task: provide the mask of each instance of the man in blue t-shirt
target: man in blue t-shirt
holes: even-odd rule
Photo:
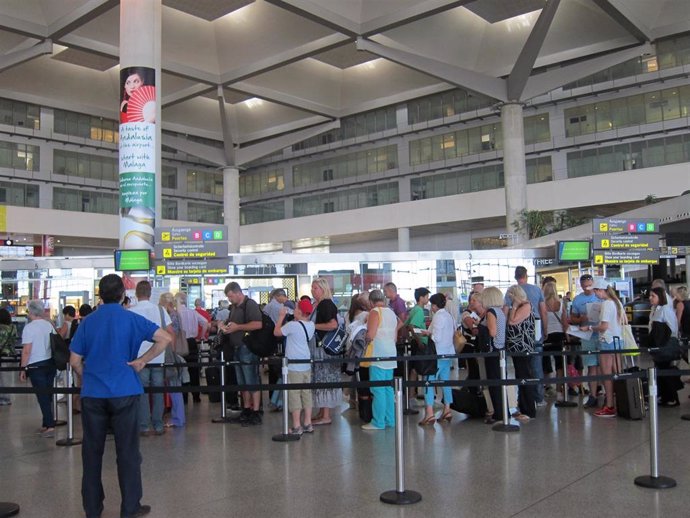
[[[597,322],[590,322],[587,316],[587,304],[595,304],[599,305],[601,302],[594,293],[593,288],[594,281],[592,275],[585,274],[580,277],[580,285],[583,291],[576,296],[573,300],[571,306],[569,319],[571,324],[579,326],[584,326],[597,324]],[[587,374],[590,376],[595,376],[599,374],[598,361],[598,355],[581,355],[583,366],[587,367]],[[597,351],[599,348],[599,341],[597,333],[593,333],[589,340],[581,339],[581,349],[584,351]],[[589,381],[590,393],[588,398],[583,406],[586,408],[593,408],[598,406],[596,397],[597,391],[597,381]]]
[[[535,320],[535,351],[539,352],[543,352],[543,339],[546,335],[547,315],[547,310],[543,294],[540,288],[527,282],[528,278],[527,269],[523,266],[519,266],[515,268],[514,277],[518,285],[524,290],[531,305],[531,310]],[[530,357],[530,367],[534,378],[544,379],[542,356],[535,355]],[[536,397],[535,402],[537,406],[545,406],[545,392],[543,384],[537,384]],[[511,303],[510,300],[507,296],[504,303],[509,307]]]
[[[83,439],[82,450],[83,475],[82,480],[83,505],[87,518],[99,518],[103,511],[104,493],[101,478],[102,459],[107,431],[110,424],[114,433],[121,495],[120,517],[125,518],[139,517],[149,513],[152,507],[140,503],[142,491],[138,417],[139,397],[144,391],[138,374],[150,360],[162,353],[172,340],[171,336],[157,325],[143,317],[127,310],[121,306],[125,291],[122,279],[113,273],[102,278],[99,283],[99,294],[103,302],[97,311],[85,318],[72,339],[70,365],[82,378],[81,394]],[[136,357],[143,340],[155,343],[142,357]]]

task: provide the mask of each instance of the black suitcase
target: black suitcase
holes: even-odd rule
[[[207,367],[205,370],[206,385],[210,387],[212,386],[216,387],[220,386],[220,367]],[[208,391],[209,402],[213,403],[217,403],[221,401],[221,395],[219,391]]]
[[[487,405],[483,392],[478,393],[476,387],[462,387],[461,389],[452,389],[453,399],[450,408],[460,413],[466,414],[474,418],[484,418],[487,412]]]
[[[623,379],[614,380],[613,385],[617,415],[624,418],[634,420],[640,420],[644,418],[646,413],[643,384],[641,378],[626,378],[624,374],[631,374],[635,373],[635,365],[627,370],[621,375]],[[620,340],[614,336],[614,348],[620,348]],[[629,357],[634,364],[633,357],[623,356],[624,363]]]

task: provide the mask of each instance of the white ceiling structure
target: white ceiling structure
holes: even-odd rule
[[[621,52],[642,54],[647,41],[690,30],[690,4],[689,0],[430,0],[162,0],[162,129],[223,140],[218,94],[221,90],[234,128],[233,138],[241,146],[350,115],[460,86],[502,99],[527,100],[559,85],[570,74],[583,76],[609,65],[606,58]],[[118,106],[119,42],[119,2],[115,0],[3,0],[0,4],[0,96],[116,119]],[[561,73],[535,73],[538,69],[561,64],[567,68]],[[588,57],[601,59],[584,69],[574,61]]]

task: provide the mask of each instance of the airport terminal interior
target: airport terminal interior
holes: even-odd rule
[[[581,274],[607,278],[635,318],[653,279],[663,279],[670,290],[687,284],[687,253],[690,232],[690,2],[680,0],[4,0],[0,4],[0,302],[22,334],[30,299],[42,301],[48,319],[60,325],[63,307],[98,303],[98,279],[112,272],[122,273],[130,297],[138,280],[151,280],[155,294],[184,292],[210,310],[226,300],[223,287],[236,280],[250,298],[264,305],[275,288],[283,288],[292,301],[311,294],[312,279],[326,278],[340,314],[346,314],[351,296],[395,282],[400,296],[412,306],[416,287],[448,294],[463,307],[477,282],[507,291],[517,265],[526,267],[531,284],[552,276],[562,299],[579,294]],[[558,407],[553,397],[514,433],[495,431],[481,420],[454,411],[451,421],[420,428],[424,402],[413,399],[414,415],[402,415],[402,453],[396,460],[396,430],[365,431],[344,395],[330,423],[290,443],[271,440],[283,431],[282,413],[274,412],[264,391],[262,426],[216,423],[222,406],[205,395],[186,406],[187,425],[141,439],[144,497],[154,518],[201,515],[238,517],[351,516],[583,517],[588,516],[654,517],[687,515],[689,476],[690,390],[681,389],[677,408],[658,408],[658,434],[654,434],[653,411],[640,420],[596,418],[582,394],[569,396],[575,407]],[[49,438],[35,434],[42,420],[35,396],[19,378],[13,361],[3,357],[0,396],[9,391],[12,405],[0,405],[0,501],[18,504],[22,517],[81,516],[81,446],[55,443],[82,435],[79,415]],[[121,516],[113,440],[107,441],[103,472],[106,500],[102,518]],[[380,502],[382,492],[400,489],[400,459],[404,459],[404,487],[421,493],[421,502],[399,506]],[[656,467],[678,486],[653,490],[633,484]],[[623,251],[603,250],[617,224],[627,240],[646,244]],[[131,265],[119,250],[144,250],[144,267]],[[461,381],[469,374],[459,363],[450,378]],[[69,418],[65,401],[56,404],[60,420]],[[583,256],[564,253],[568,246],[587,248]],[[511,412],[517,404],[509,389]]]

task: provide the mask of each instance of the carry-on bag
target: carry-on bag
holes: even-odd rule
[[[646,414],[646,409],[644,399],[644,393],[642,379],[622,377],[622,379],[614,380],[613,385],[617,415],[624,418],[634,420],[639,420],[644,418]],[[621,350],[620,337],[614,337],[614,350]],[[624,361],[628,361],[629,358],[634,364],[634,357],[628,356],[623,356]],[[622,376],[633,373],[636,371],[630,371],[622,373]]]
[[[478,392],[476,387],[462,387],[461,389],[452,389],[453,399],[450,408],[460,413],[466,414],[474,418],[484,418],[487,412],[487,405],[483,392]]]
[[[206,382],[207,386],[212,387],[216,387],[220,386],[220,368],[215,366],[205,368],[205,374]],[[209,391],[208,394],[209,398],[209,402],[213,403],[217,403],[221,401],[221,396],[220,392],[216,391]]]

